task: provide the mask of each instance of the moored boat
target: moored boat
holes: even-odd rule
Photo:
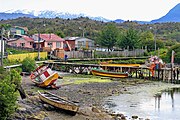
[[[65,99],[61,97],[56,95],[49,92],[46,92],[42,93],[38,91],[38,93],[40,100],[57,108],[59,108],[66,111],[71,112],[71,114],[75,115],[77,112],[79,108],[79,107],[80,106],[75,103]]]
[[[104,67],[102,66],[109,67],[139,67],[141,65],[139,64],[122,64],[108,63],[100,63],[100,66]]]
[[[49,86],[53,88],[56,88],[56,86],[54,82],[59,78],[59,74],[55,71],[53,71],[49,68],[48,67],[48,66],[43,65],[41,66],[40,66],[33,71],[30,76],[30,77],[33,83],[34,82],[37,86],[42,87],[49,87]]]
[[[129,74],[124,72],[114,72],[105,70],[97,69],[91,69],[91,73],[94,75],[106,77],[120,78],[125,78],[129,77]]]

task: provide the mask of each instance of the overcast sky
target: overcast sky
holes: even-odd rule
[[[0,0],[0,12],[2,12],[13,9],[14,10],[23,10],[21,9],[33,10],[37,11],[42,10],[55,10],[63,12],[76,13],[76,14],[83,13],[90,16],[101,16],[105,18],[113,20],[117,19],[130,20],[136,20],[149,21],[155,19],[157,19],[165,15],[171,9],[180,2],[180,0]]]

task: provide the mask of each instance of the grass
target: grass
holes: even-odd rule
[[[58,80],[63,84],[76,84],[91,83],[97,82],[99,83],[102,82],[100,83],[108,82],[112,82],[109,78],[105,79],[101,79],[101,77],[99,77],[91,75],[87,75],[77,74],[72,74],[74,75],[64,76],[62,80]]]

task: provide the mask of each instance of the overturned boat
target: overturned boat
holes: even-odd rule
[[[52,71],[51,68],[47,67],[49,66],[41,65],[43,66],[40,66],[33,71],[30,76],[31,79],[33,83],[35,83],[37,86],[42,87],[48,87],[57,88],[56,83],[55,85],[55,81],[59,78],[60,78],[59,74],[55,71]]]
[[[75,115],[77,112],[79,108],[79,107],[80,106],[75,103],[65,99],[61,97],[56,95],[49,92],[46,92],[42,93],[38,91],[39,98],[42,99],[40,100],[55,107],[69,112],[73,115]]]

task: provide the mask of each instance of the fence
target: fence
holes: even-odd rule
[[[120,57],[118,56],[127,57],[134,57],[143,56],[145,51],[146,50],[140,49],[135,49],[137,50],[130,51],[126,50],[122,51],[109,51],[111,52],[107,51],[96,51],[90,50],[74,51],[65,51],[64,54],[69,56],[67,57],[69,58],[89,58],[100,57],[111,56],[115,56]]]
[[[95,55],[93,55],[93,51],[91,50],[86,50],[82,51],[66,51],[63,53],[69,57],[67,58],[91,58]]]
[[[5,46],[8,48],[10,48],[18,50],[24,50],[32,52],[38,51],[38,49],[32,48],[20,47],[8,45]],[[43,50],[41,47],[40,49],[41,53]]]
[[[28,53],[22,54],[8,55],[7,59],[8,57],[8,60],[12,61],[16,60],[21,61],[25,59],[27,57],[29,57],[34,59],[34,58],[38,57],[38,53],[36,52],[32,53]],[[40,52],[40,58],[44,58],[43,59],[47,58],[47,52]]]
[[[118,51],[109,51],[111,52],[105,51],[96,51],[96,55],[103,56],[117,56],[128,57],[132,57],[143,56],[145,51],[146,50],[140,49],[134,49],[136,50],[128,51],[130,50]]]

